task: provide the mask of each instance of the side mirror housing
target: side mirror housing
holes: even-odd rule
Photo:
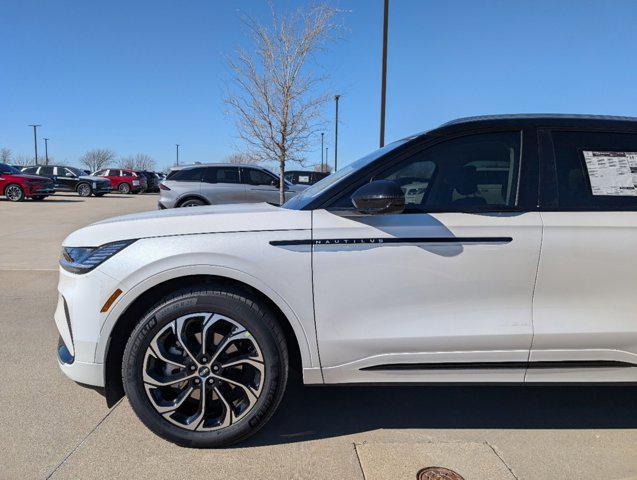
[[[360,213],[372,215],[383,214],[393,214],[400,213],[404,210],[405,204],[405,198],[404,193],[400,186],[395,182],[388,180],[375,180],[361,187],[355,191],[351,198],[353,205]]]

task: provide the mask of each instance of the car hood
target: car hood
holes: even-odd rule
[[[78,178],[82,179],[80,180],[85,180],[93,182],[110,182],[111,181],[103,177],[89,175],[85,175]]]
[[[120,240],[167,236],[237,232],[289,230],[311,230],[311,212],[287,209],[264,203],[256,204],[235,204],[172,209],[146,212],[110,218],[85,227],[70,234],[63,242],[63,246],[97,246],[107,243]]]

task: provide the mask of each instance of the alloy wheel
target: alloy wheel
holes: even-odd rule
[[[16,185],[10,185],[6,188],[5,192],[5,196],[11,201],[15,201],[13,202],[19,201],[22,199],[24,194],[20,186]]]
[[[186,201],[180,206],[185,207],[192,207],[201,206],[202,204],[198,201]]]
[[[264,384],[265,368],[261,348],[248,330],[234,320],[216,313],[207,312],[184,315],[166,325],[154,336],[146,350],[143,365],[143,379],[145,391],[152,406],[161,416],[176,426],[193,431],[209,431],[228,427],[243,418],[254,406],[259,398]]]
[[[86,197],[90,196],[91,192],[91,187],[87,184],[81,184],[78,188],[78,194],[82,197]]]

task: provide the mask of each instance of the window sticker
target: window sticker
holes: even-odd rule
[[[637,152],[583,151],[587,167],[593,195],[596,196],[637,196]]]

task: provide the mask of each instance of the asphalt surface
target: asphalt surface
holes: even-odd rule
[[[116,479],[199,478],[208,480],[258,478],[285,479],[414,479],[421,468],[432,466],[450,467],[468,479],[602,478],[606,480],[637,478],[637,387],[527,387],[523,386],[427,387],[306,387],[291,384],[276,415],[257,436],[235,447],[222,450],[199,450],[177,447],[158,438],[142,426],[125,400],[109,410],[98,393],[79,386],[64,377],[58,369],[55,356],[57,335],[52,318],[56,303],[57,261],[62,239],[75,229],[102,218],[155,208],[157,195],[126,196],[114,194],[101,198],[82,199],[74,195],[57,195],[42,202],[10,203],[0,198],[0,324],[2,331],[0,351],[0,479]]]

